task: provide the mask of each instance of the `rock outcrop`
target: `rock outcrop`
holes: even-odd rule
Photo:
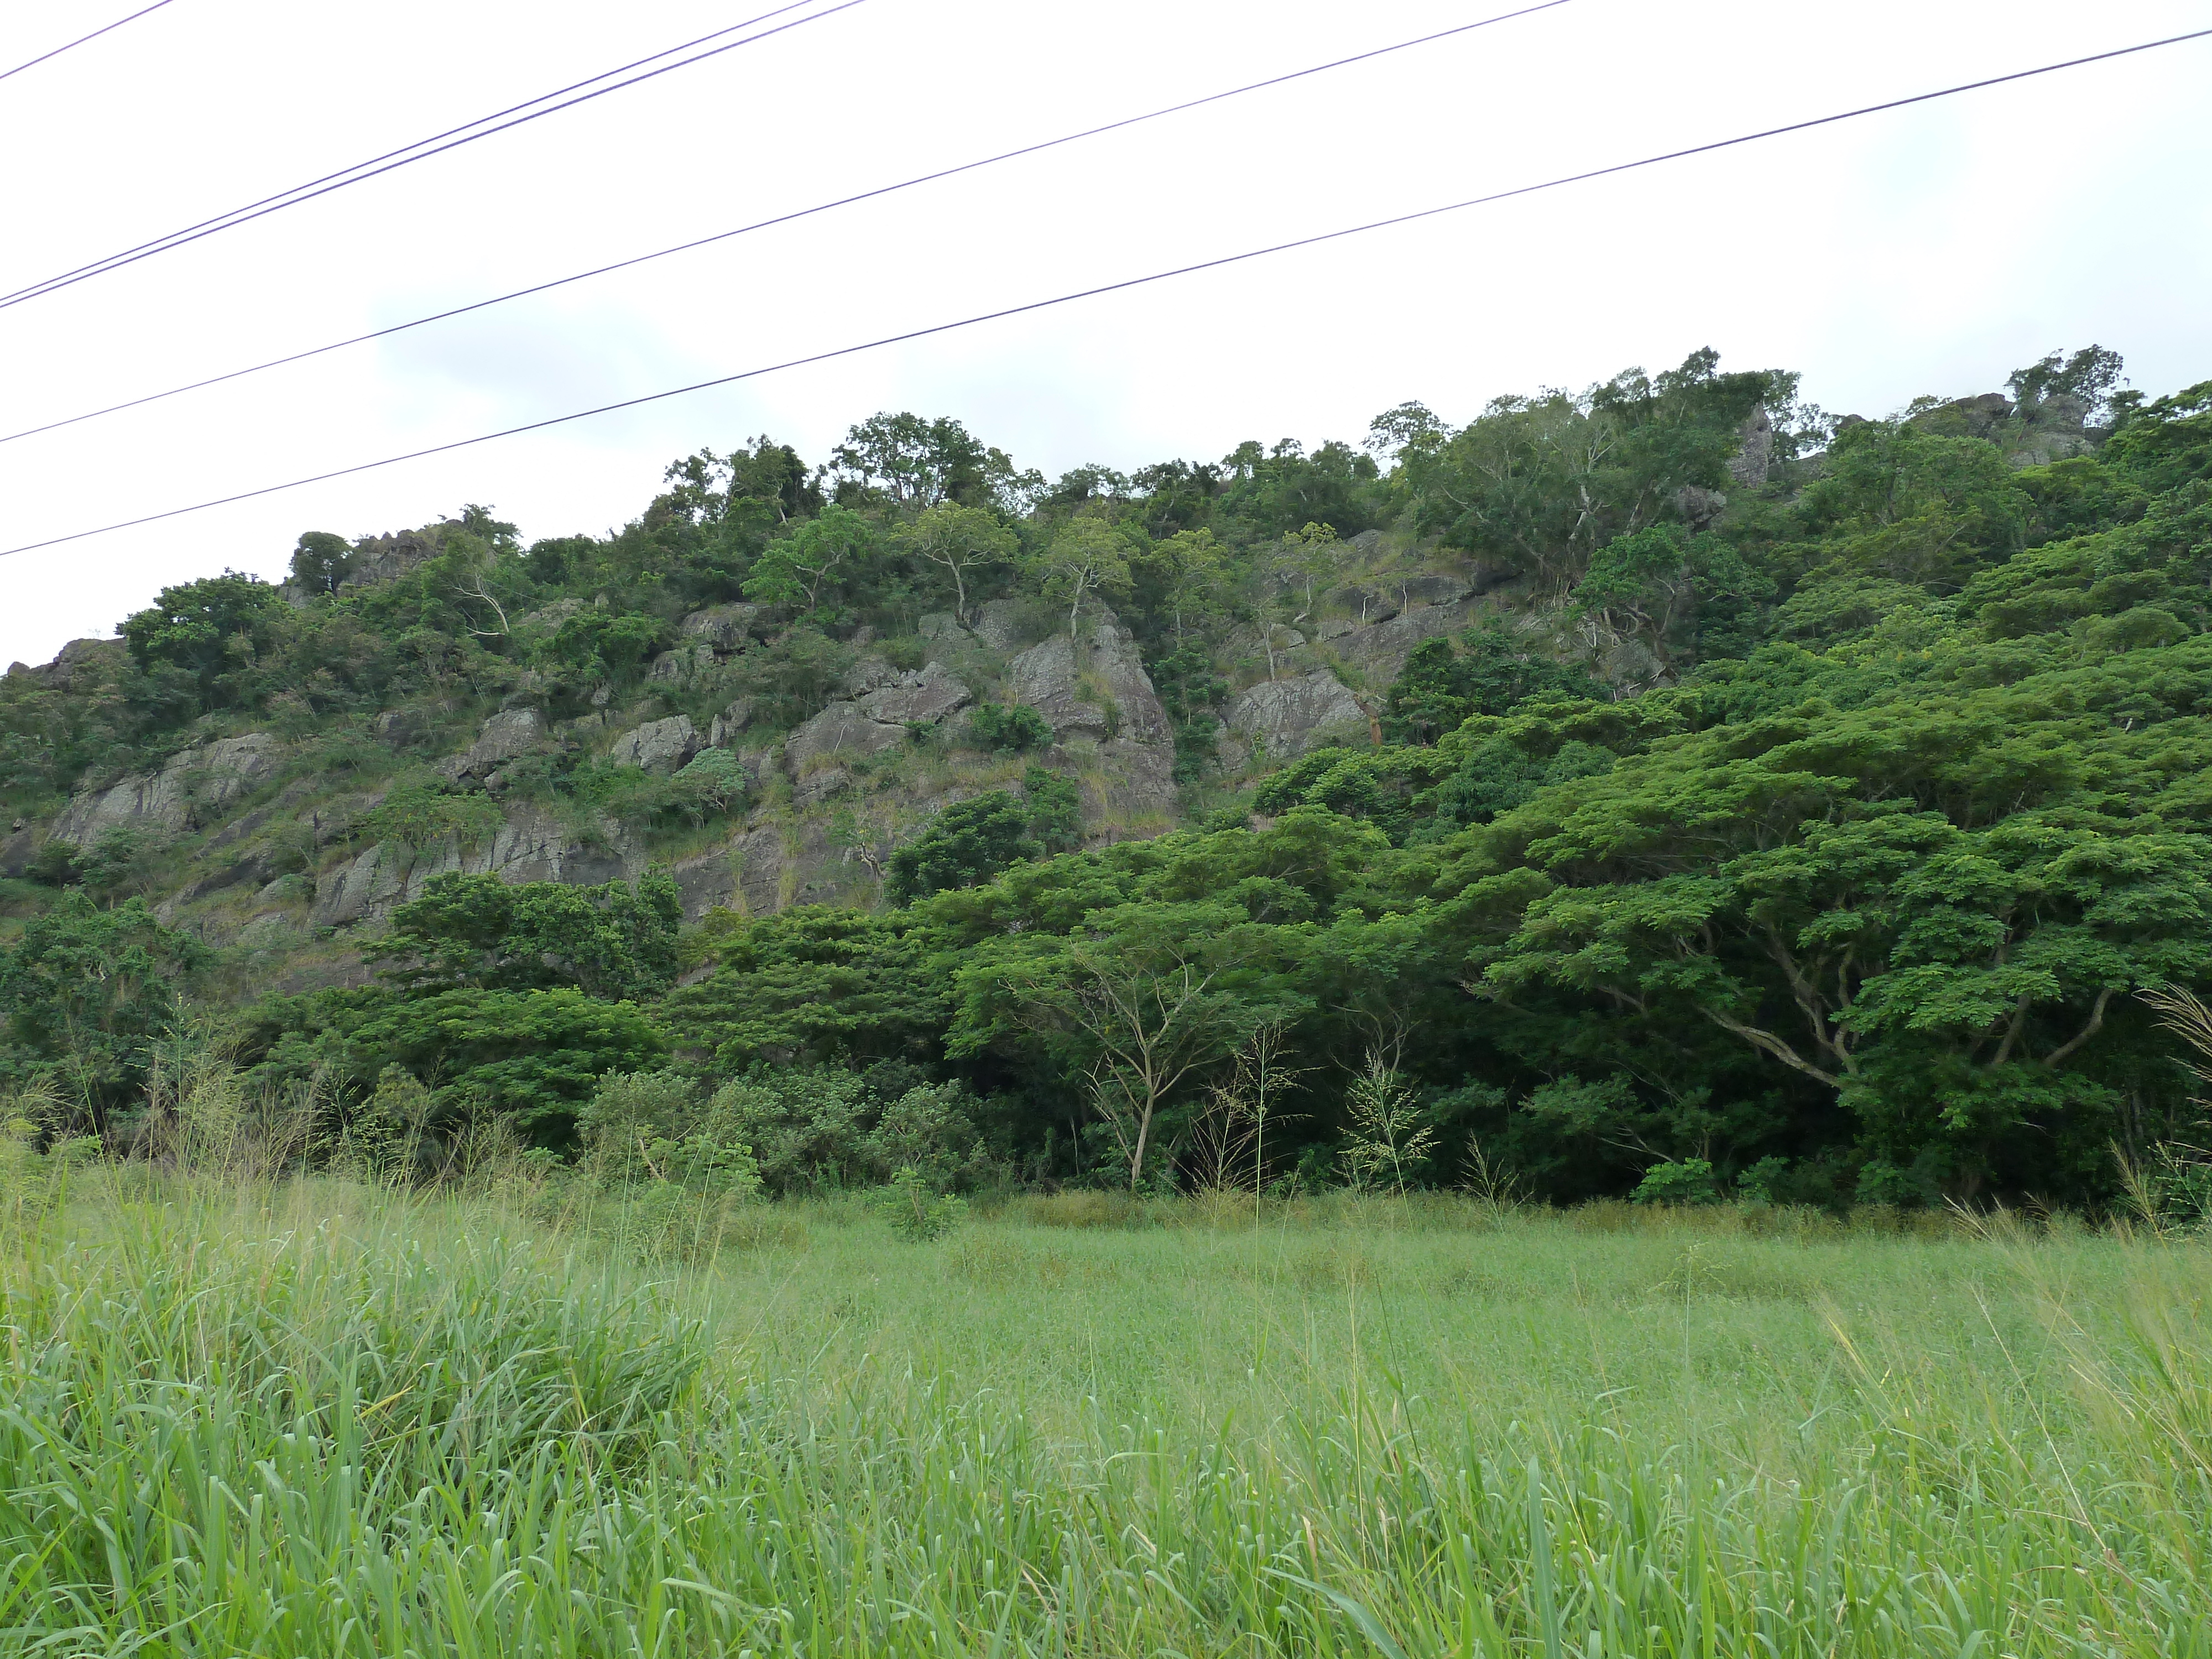
[[[122,641],[85,638],[71,641],[64,645],[52,662],[34,667],[16,662],[9,672],[29,674],[50,690],[62,691],[88,689],[124,665],[128,653]]]
[[[710,747],[723,748],[731,746],[749,724],[754,711],[754,701],[750,697],[740,697],[734,700],[715,716],[711,723],[708,742]]]
[[[1325,670],[1291,678],[1261,683],[1240,692],[1231,702],[1224,722],[1229,731],[1243,738],[1272,762],[1291,758],[1331,741],[1367,741],[1370,720],[1352,692]]]
[[[550,881],[589,884],[635,875],[645,862],[619,830],[588,840],[552,815],[532,806],[514,811],[491,838],[465,846],[453,840],[416,850],[397,842],[381,842],[320,875],[309,920],[314,927],[340,927],[382,918],[398,904],[417,896],[434,876],[453,872],[495,875],[508,882]]]
[[[667,775],[678,769],[704,746],[692,720],[686,715],[679,714],[662,720],[647,722],[617,737],[607,757],[614,764],[636,766],[647,771]]]
[[[534,708],[523,708],[501,711],[489,717],[469,750],[436,762],[432,769],[452,781],[482,781],[507,763],[530,751],[546,738],[548,728],[544,716]]]
[[[79,794],[58,817],[49,837],[88,847],[111,827],[157,828],[175,833],[198,828],[204,820],[271,779],[282,757],[282,745],[269,733],[252,733],[182,751],[170,758],[159,773],[131,775],[106,788]]]
[[[1727,463],[1731,476],[1738,484],[1750,489],[1765,484],[1771,470],[1773,442],[1773,430],[1771,415],[1763,404],[1754,409],[1741,427],[1739,453]]]
[[[687,614],[678,625],[678,633],[688,641],[705,646],[721,655],[734,655],[748,648],[759,632],[762,613],[761,607],[749,604],[734,603],[709,607]]]
[[[921,670],[901,672],[871,659],[848,678],[848,687],[872,687],[860,695],[830,704],[785,740],[785,762],[795,776],[804,778],[836,757],[856,758],[880,753],[907,740],[910,726],[936,724],[974,700],[970,689],[941,664],[933,662]]]
[[[1059,633],[1019,653],[1008,666],[1008,682],[1015,701],[1036,708],[1053,728],[1056,738],[1088,738],[1099,741],[1119,738],[1140,744],[1171,744],[1172,728],[1132,637],[1109,612],[1094,624],[1089,639],[1079,643]]]
[[[1396,678],[1413,649],[1430,640],[1450,636],[1493,612],[1482,599],[1473,596],[1449,603],[1420,606],[1373,625],[1355,629],[1328,642],[1346,660],[1357,665],[1370,685],[1386,686]]]

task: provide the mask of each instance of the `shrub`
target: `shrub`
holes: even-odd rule
[[[911,1242],[922,1243],[937,1241],[953,1230],[965,1216],[967,1203],[957,1196],[940,1193],[936,1185],[915,1168],[903,1167],[897,1170],[890,1184],[871,1196],[872,1207],[884,1218],[897,1236]]]
[[[441,780],[433,779],[396,785],[362,821],[363,830],[372,840],[393,841],[418,848],[453,838],[467,844],[493,832],[505,819],[500,806],[481,795],[458,793]]]
[[[1632,1196],[1635,1204],[1701,1205],[1719,1202],[1720,1195],[1717,1177],[1709,1159],[1692,1158],[1674,1162],[1661,1163],[1649,1170]]]
[[[1053,738],[1053,729],[1040,712],[1028,705],[980,704],[970,714],[969,729],[976,745],[988,750],[1022,752],[1049,746]]]

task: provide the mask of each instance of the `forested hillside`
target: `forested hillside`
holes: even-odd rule
[[[621,1103],[646,1145],[708,1162],[742,1145],[772,1189],[854,1183],[915,1168],[939,1188],[997,1182],[1424,1185],[1510,1179],[1556,1200],[1626,1193],[1796,1202],[2106,1201],[2125,1158],[2203,1139],[2197,1081],[2142,993],[2212,988],[2212,381],[2158,398],[2120,390],[2118,359],[2094,347],[2023,368],[2003,393],[1920,399],[1893,418],[1830,420],[1780,371],[1725,372],[1710,350],[1666,373],[1498,400],[1462,429],[1407,404],[1357,442],[1243,444],[1219,460],[1040,477],[952,421],[878,414],[818,463],[769,438],[687,458],[620,533],[532,543],[483,507],[399,534],[302,534],[280,584],[236,573],[198,581],[0,685],[2,1081],[55,1102],[56,1121],[127,1137],[167,1045],[219,1040],[270,1090],[312,1099],[337,1137],[406,1134],[411,1158],[495,1131],[562,1155]]]

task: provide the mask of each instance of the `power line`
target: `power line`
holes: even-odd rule
[[[1,82],[38,65],[171,3],[171,0],[155,0],[153,3],[77,39],[16,66],[0,74]]]
[[[135,408],[607,274],[1130,127],[1567,4],[1570,0],[1540,0],[1539,3],[1431,33],[938,170],[731,229],[319,346],[157,392],[0,436],[2,444]]]
[[[9,307],[430,157],[834,15],[862,3],[866,0],[842,0],[818,11],[573,97],[568,93],[740,29],[748,28],[811,3],[814,0],[793,0],[788,3],[708,35],[487,116],[100,259],[0,296],[0,309]],[[544,108],[532,107],[556,97],[566,100]]]
[[[83,531],[0,550],[0,557],[42,549],[246,501],[846,356],[1379,230],[1871,115],[2212,36],[2210,28],[1897,99],[1352,226],[906,331],[664,391],[626,399]]]

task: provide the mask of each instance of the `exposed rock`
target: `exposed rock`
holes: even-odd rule
[[[749,697],[740,697],[729,703],[725,709],[715,716],[710,726],[708,745],[716,748],[726,747],[748,725],[755,707],[754,700]]]
[[[869,656],[862,659],[849,670],[841,681],[840,689],[848,697],[857,697],[882,687],[896,684],[900,672],[881,657]]]
[[[784,744],[785,763],[794,776],[803,776],[821,762],[832,756],[854,757],[877,754],[907,740],[904,726],[882,723],[872,718],[857,702],[841,702],[831,703],[788,737]]]
[[[272,873],[258,855],[250,856],[202,878],[188,885],[175,896],[179,902],[187,902],[234,887],[250,883],[258,884],[269,882]]]
[[[50,837],[88,847],[110,827],[154,825],[176,833],[195,828],[227,805],[266,781],[278,765],[283,746],[269,733],[252,733],[181,752],[171,757],[159,773],[128,776],[106,789],[77,796],[58,818]]]
[[[1093,842],[1115,842],[1154,836],[1176,828],[1178,796],[1174,776],[1175,753],[1170,744],[1134,742],[1125,738],[1102,744],[1083,754],[1078,775],[1086,830]]]
[[[2020,441],[2008,451],[2006,459],[2014,466],[2044,465],[2087,452],[2093,443],[2085,428],[2089,410],[2087,404],[2070,394],[2055,393],[2032,403],[2023,403],[2019,411],[2025,431]]]
[[[428,734],[427,723],[416,710],[396,708],[380,712],[372,724],[372,734],[379,741],[396,749],[410,748]]]
[[[18,827],[3,841],[0,841],[0,875],[11,878],[21,878],[28,869],[37,852],[38,842],[33,831],[27,827]]]
[[[440,543],[415,531],[361,539],[355,546],[347,576],[337,585],[340,593],[395,579],[436,556]]]
[[[1424,606],[1372,626],[1355,629],[1331,642],[1340,656],[1359,667],[1370,684],[1384,685],[1395,679],[1413,650],[1428,640],[1451,636],[1491,611],[1482,599],[1472,597],[1452,603]]]
[[[734,603],[709,607],[687,614],[678,625],[678,632],[686,639],[705,646],[721,655],[733,654],[747,649],[756,635],[762,608],[750,604]]]
[[[1728,505],[1724,494],[1693,484],[1686,484],[1677,489],[1673,499],[1675,508],[1693,532],[1703,532]]]
[[[973,648],[979,641],[950,611],[923,615],[918,624],[918,632],[924,641],[933,661],[952,652]]]
[[[10,672],[20,669],[41,681],[49,689],[62,691],[85,689],[124,666],[128,649],[121,641],[86,638],[71,641],[64,645],[51,663],[34,667],[16,663]]]
[[[1753,410],[1740,428],[1740,453],[1728,463],[1729,471],[1737,484],[1749,488],[1766,483],[1771,464],[1773,434],[1771,418],[1763,404]]]
[[[793,799],[795,804],[803,807],[818,805],[849,787],[852,775],[843,767],[833,765],[808,774],[799,781],[793,787]]]
[[[513,625],[518,629],[542,629],[549,632],[556,630],[566,620],[587,608],[585,601],[574,598],[564,598],[516,617]]]
[[[1369,736],[1369,717],[1350,690],[1325,670],[1289,679],[1260,683],[1238,694],[1230,705],[1225,722],[1230,731],[1247,738],[1272,761],[1301,755],[1325,740],[1345,738],[1355,731],[1361,740]]]
[[[1030,635],[1030,606],[1018,599],[997,599],[984,603],[976,612],[974,632],[984,644],[997,651],[1008,652],[1018,650]]]
[[[1341,589],[1331,596],[1333,604],[1355,614],[1353,619],[1333,618],[1316,624],[1314,632],[1322,639],[1336,638],[1355,629],[1387,622],[1419,607],[1455,605],[1473,594],[1485,593],[1513,580],[1517,574],[1509,566],[1488,560],[1471,561],[1465,574],[1441,573],[1410,573],[1396,576],[1383,575]]]
[[[502,710],[488,718],[471,749],[459,756],[449,757],[435,763],[433,769],[453,781],[484,778],[501,766],[535,748],[547,735],[547,724],[543,715],[532,708]]]
[[[872,720],[898,726],[916,722],[935,722],[973,701],[969,688],[940,664],[933,661],[920,671],[898,676],[896,680],[859,699],[859,708]]]
[[[419,893],[430,878],[445,873],[495,874],[509,882],[555,881],[588,885],[635,874],[643,861],[618,831],[598,841],[581,839],[562,822],[534,807],[514,811],[489,840],[465,848],[453,840],[416,851],[398,842],[382,842],[320,876],[309,919],[314,927],[339,927],[381,917]]]
[[[2002,393],[1992,392],[1955,400],[1941,406],[1942,413],[1955,413],[1968,436],[1992,440],[2014,413],[2013,402]],[[1836,428],[1839,432],[1850,424],[1863,424],[1863,417],[1847,416]]]
[[[1132,637],[1108,613],[1081,646],[1059,633],[1022,653],[1008,666],[1009,683],[1015,701],[1036,708],[1052,726],[1056,737],[1125,738],[1139,744],[1171,744],[1171,727]]]
[[[693,757],[702,746],[699,734],[688,715],[678,715],[643,724],[618,737],[608,755],[614,764],[636,766],[648,771],[664,774],[673,773]]]
[[[234,942],[237,948],[249,951],[286,950],[304,942],[299,928],[290,917],[281,912],[272,912],[253,917],[240,932]]]
[[[709,644],[701,643],[674,649],[657,656],[649,670],[647,678],[651,682],[684,684],[713,673],[720,663],[714,647]]]

